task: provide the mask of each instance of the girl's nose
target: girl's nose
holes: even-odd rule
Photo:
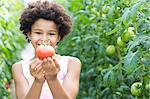
[[[46,40],[48,39],[48,37],[45,32],[43,35],[43,38],[41,39]]]

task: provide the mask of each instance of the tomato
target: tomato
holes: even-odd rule
[[[8,83],[6,84],[5,85],[6,89],[8,89],[12,86],[10,85],[12,84]]]
[[[5,83],[9,82],[8,81],[5,77],[3,81],[5,82],[3,83]]]
[[[116,52],[115,46],[113,45],[109,45],[106,50],[106,53],[111,56],[112,54],[113,56]]]
[[[48,45],[40,45],[40,46],[36,48],[36,54],[39,59],[43,60],[45,58],[54,56],[55,52],[54,48],[52,46]]]
[[[129,30],[125,33],[123,38],[125,42],[128,42],[131,38],[135,36],[133,31],[129,29],[127,29]]]
[[[8,93],[11,93],[13,91],[11,90],[13,89],[9,88],[7,89]]]
[[[150,91],[150,83],[149,83],[145,85],[145,89],[149,91]]]
[[[122,41],[121,37],[118,37],[117,40],[117,44],[120,46],[125,46],[125,42]]]
[[[103,6],[102,11],[102,12],[106,14],[107,13],[109,12],[110,8],[110,6],[107,5]]]
[[[131,87],[131,93],[136,96],[140,96],[142,93],[142,83],[138,82],[136,82],[132,84]]]
[[[134,31],[136,29],[133,27],[129,27],[128,30],[130,30]]]
[[[129,5],[130,4],[130,0],[122,0],[122,3],[126,5]]]

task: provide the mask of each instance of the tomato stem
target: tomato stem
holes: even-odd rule
[[[43,40],[42,43],[44,45],[51,45],[51,41],[49,40]]]

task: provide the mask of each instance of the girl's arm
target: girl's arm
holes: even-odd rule
[[[38,81],[40,80],[35,79],[30,89],[28,82],[25,77],[24,77],[22,68],[21,64],[17,63],[13,65],[12,68],[12,72],[15,84],[15,88],[17,99],[39,99],[43,83],[43,82]]]
[[[76,99],[76,97],[78,93],[79,85],[80,71],[81,67],[81,63],[79,59],[75,58],[73,58],[73,57],[69,59],[68,67],[68,71],[63,83],[63,85],[61,85],[58,79],[57,80],[57,76],[55,79],[51,79],[47,78],[47,81],[50,89],[53,95],[54,99]]]
[[[23,99],[26,95],[29,89],[29,83],[28,85],[27,81],[24,76],[23,73],[21,64],[16,63],[16,65],[15,63],[12,67],[12,73],[15,85],[15,90],[17,99]]]

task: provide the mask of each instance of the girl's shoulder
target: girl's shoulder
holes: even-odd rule
[[[80,70],[81,66],[81,62],[79,58],[71,56],[61,56],[59,57],[64,58],[68,60],[68,70],[73,70],[77,69]]]
[[[14,78],[18,78],[23,75],[22,64],[22,60],[18,62],[17,62],[12,65],[12,74]]]
[[[17,62],[12,65],[12,74],[14,72],[18,72],[22,73],[23,72],[23,68],[22,65],[26,64],[30,61],[28,60],[29,61],[25,60],[21,60]]]
[[[12,70],[15,69],[21,69],[22,68],[21,64],[22,66],[22,61],[23,60],[19,61],[13,64],[12,66]]]
[[[67,59],[70,64],[81,64],[81,60],[80,62],[79,58],[72,56],[67,56],[61,55],[57,55],[57,58],[60,59]]]

